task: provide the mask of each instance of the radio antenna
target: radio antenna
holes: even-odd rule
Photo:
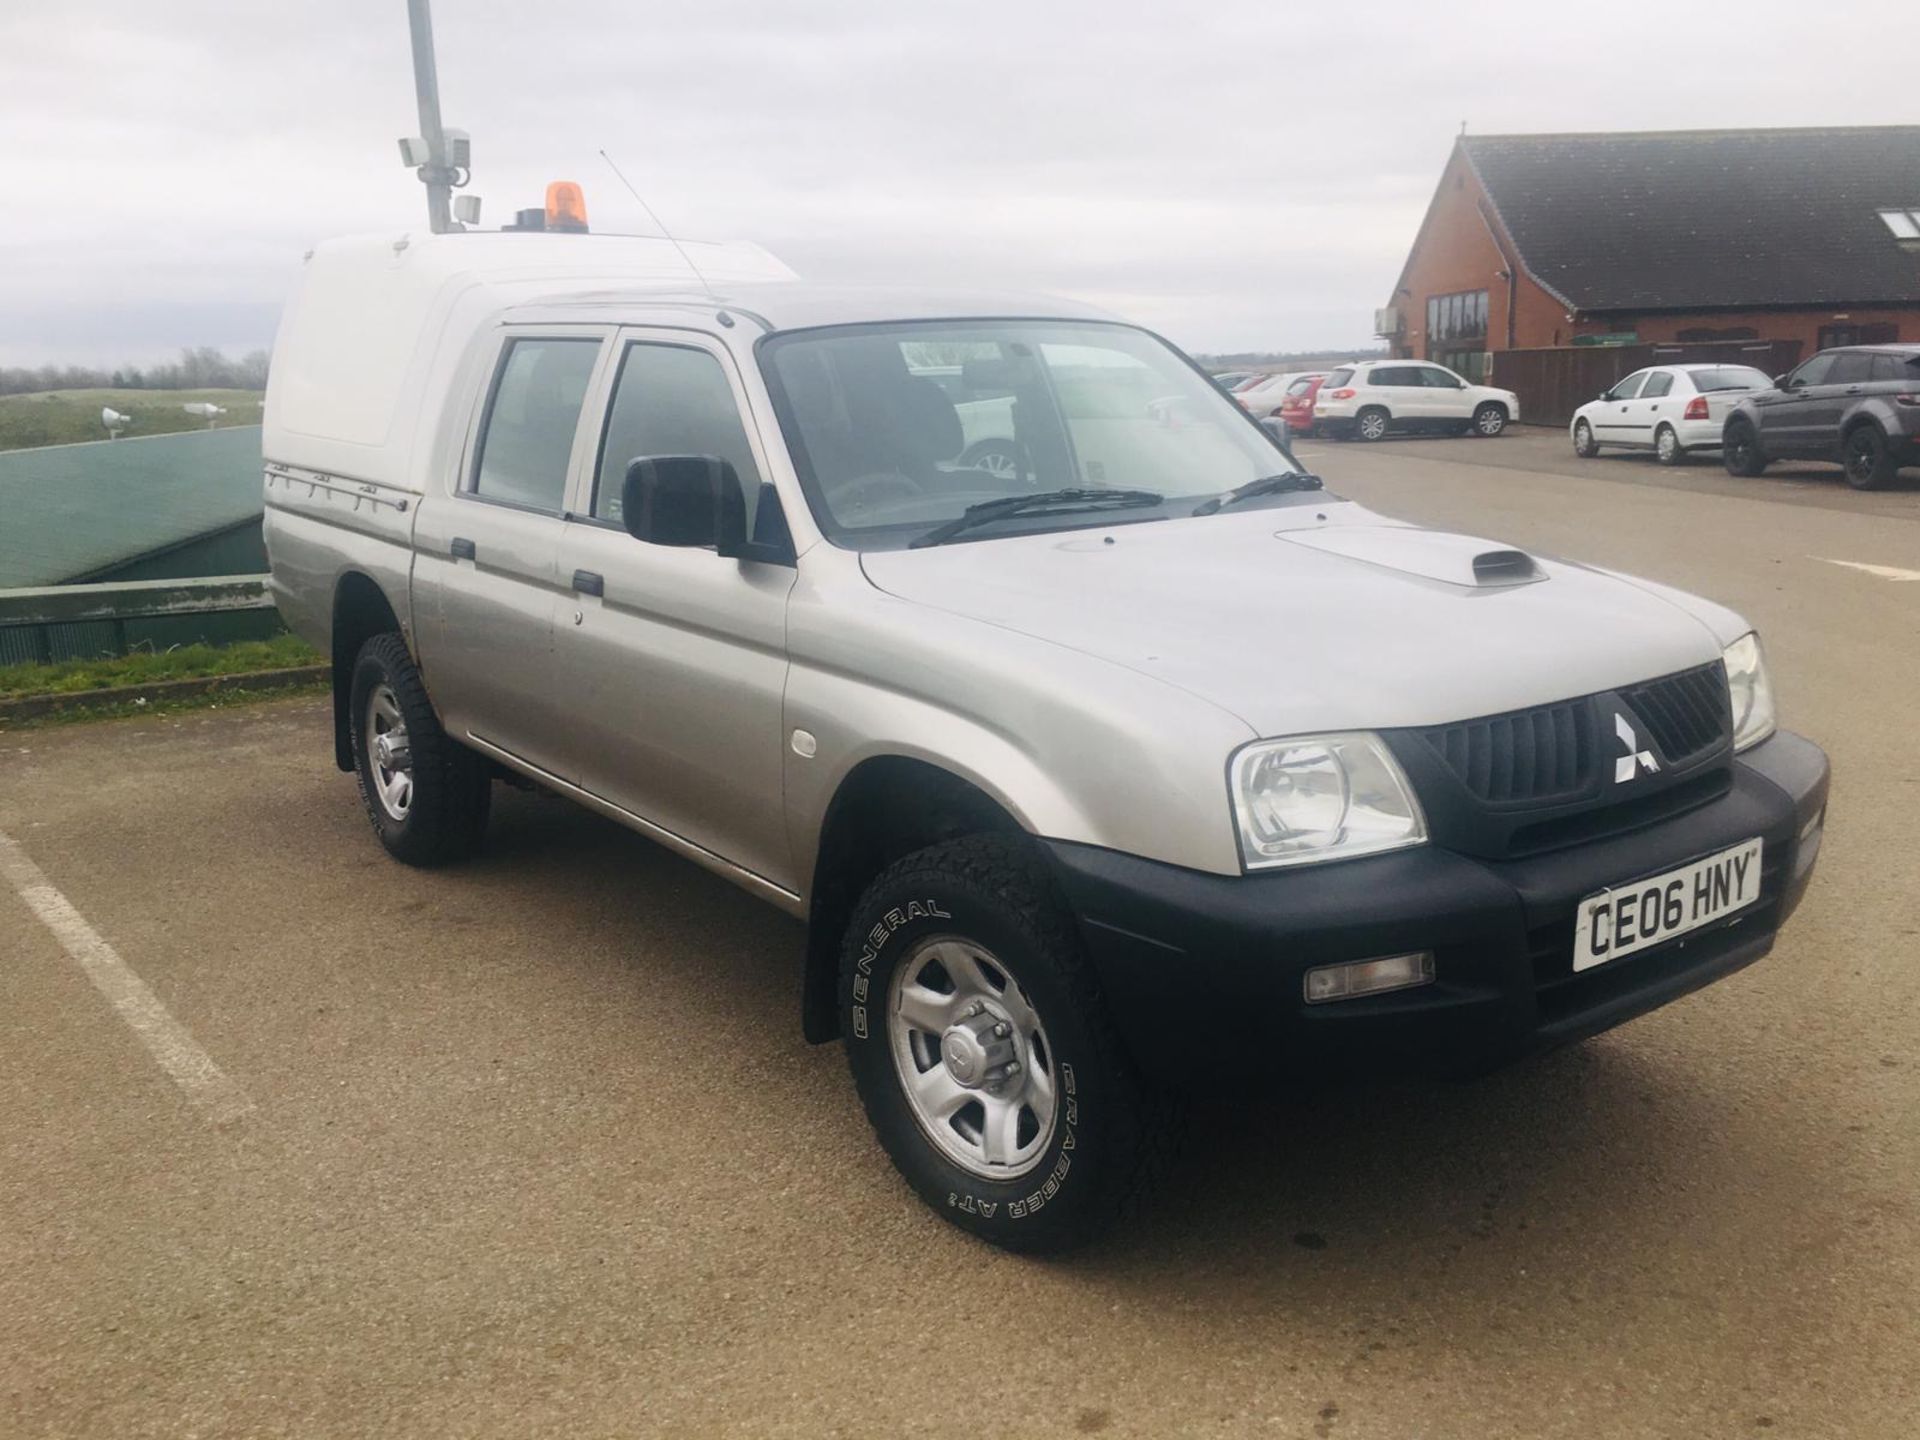
[[[708,294],[717,303],[722,300],[681,244],[671,233],[612,159],[605,149],[601,148],[598,153],[640,206],[664,238],[669,241]]]

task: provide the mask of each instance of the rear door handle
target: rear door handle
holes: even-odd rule
[[[451,539],[450,550],[454,559],[476,560],[476,547],[474,541],[468,538],[455,536]]]
[[[604,597],[604,577],[598,573],[580,569],[573,571],[573,589],[579,594]]]

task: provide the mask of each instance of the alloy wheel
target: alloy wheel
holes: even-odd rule
[[[413,795],[412,755],[406,724],[396,695],[389,685],[379,684],[369,695],[364,733],[374,786],[382,808],[394,821],[405,822]]]
[[[891,1057],[908,1106],[926,1136],[947,1159],[968,1173],[986,1180],[1009,1181],[1034,1168],[1049,1150],[1057,1121],[1058,1095],[1052,1051],[1039,1015],[1012,973],[986,949],[961,937],[947,935],[922,940],[895,968],[888,999],[887,1020]]]

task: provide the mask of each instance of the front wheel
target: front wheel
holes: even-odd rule
[[[1486,403],[1477,408],[1472,419],[1473,428],[1483,438],[1493,438],[1502,434],[1508,423],[1507,411],[1501,406],[1493,403]]]
[[[367,640],[355,661],[350,690],[352,744],[361,799],[381,843],[396,858],[411,865],[430,866],[466,858],[480,848],[490,809],[490,776],[483,759],[445,734],[426,692],[423,680],[401,635],[389,632]]]
[[[1768,462],[1760,446],[1757,435],[1750,424],[1739,422],[1727,426],[1723,435],[1723,466],[1729,474],[1745,478],[1758,477],[1766,469]]]
[[[1656,458],[1660,464],[1668,466],[1679,466],[1685,462],[1688,452],[1679,442],[1675,431],[1670,426],[1661,425],[1656,432],[1655,447]]]
[[[1591,458],[1599,452],[1600,447],[1594,436],[1589,422],[1583,419],[1575,423],[1573,434],[1573,446],[1575,454],[1581,458]]]
[[[1844,473],[1848,485],[1861,490],[1876,489],[1893,479],[1897,470],[1884,435],[1872,422],[1859,424],[1846,438],[1843,449]]]
[[[926,1203],[951,1222],[1007,1250],[1052,1253],[1087,1241],[1143,1195],[1172,1138],[1167,1101],[1140,1081],[1110,1024],[1070,917],[1023,839],[977,836],[935,845],[897,862],[872,882],[856,909],[841,956],[840,1014],[850,1068],[872,1128],[896,1167]]]

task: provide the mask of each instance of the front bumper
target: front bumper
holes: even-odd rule
[[[1760,959],[1805,891],[1821,840],[1830,769],[1821,749],[1783,731],[1737,759],[1730,791],[1706,805],[1639,830],[1518,860],[1479,860],[1431,847],[1327,865],[1236,877],[1197,872],[1082,845],[1050,841],[1048,851],[1124,1038],[1144,1070],[1178,1083],[1344,1073],[1479,1071],[1610,1028]],[[1668,870],[1757,835],[1764,840],[1762,897],[1738,913],[1666,943],[1576,974],[1572,971],[1573,923],[1579,900],[1604,888]],[[1414,989],[1308,1006],[1303,997],[1303,972],[1314,966],[1413,952],[1434,952],[1436,981]]]

